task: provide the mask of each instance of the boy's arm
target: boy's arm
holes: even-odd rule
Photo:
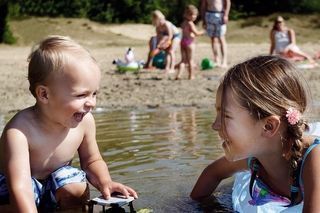
[[[198,179],[190,195],[191,198],[195,200],[200,201],[210,196],[222,180],[231,176],[236,172],[238,171],[247,169],[247,162],[246,160],[242,160],[234,162],[232,162],[228,161],[225,157],[221,157],[221,158],[215,161],[204,169],[204,170]]]
[[[320,212],[320,207],[319,203],[320,197],[320,183],[319,179],[320,175],[320,166],[319,168],[320,160],[320,146],[316,146],[310,153],[306,159],[306,160],[303,167],[302,175],[304,190],[304,200],[303,211],[304,213],[309,212]]]
[[[229,0],[224,0],[224,14],[223,18],[224,24],[227,24],[229,20],[229,14],[231,5],[231,1]]]
[[[119,192],[127,197],[131,195],[137,198],[137,194],[134,190],[129,187],[119,183],[112,181],[108,168],[100,153],[96,140],[96,131],[94,119],[91,113],[88,113],[85,117],[85,124],[84,128],[85,134],[83,141],[80,146],[78,150],[81,165],[82,169],[86,172],[87,178],[92,185],[100,191],[105,198],[109,199],[113,192]]]
[[[201,0],[200,12],[201,20],[202,18],[203,28],[206,29],[206,25],[205,14],[207,10],[207,0]]]
[[[17,129],[13,128],[9,128],[4,130],[4,132],[1,138],[1,147],[3,159],[3,165],[9,191],[10,195],[10,206],[14,208],[13,212],[37,212],[34,198],[34,194],[32,186],[31,177],[29,157],[29,148],[27,140],[25,136],[22,132]]]

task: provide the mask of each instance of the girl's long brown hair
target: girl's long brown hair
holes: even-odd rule
[[[305,148],[302,139],[303,133],[307,127],[307,123],[302,118],[296,125],[290,125],[286,118],[286,111],[291,107],[295,108],[302,114],[306,111],[309,98],[309,92],[306,88],[305,83],[292,64],[287,60],[277,56],[258,56],[232,67],[225,75],[221,83],[222,91],[222,99],[221,104],[223,129],[225,129],[224,114],[226,90],[230,88],[232,92],[237,98],[241,106],[247,109],[254,118],[259,120],[272,115],[277,115],[281,117],[281,121],[286,123],[287,129],[283,134],[284,140],[284,146],[288,148],[285,154],[291,166],[291,174],[293,181],[296,181],[296,172],[298,168],[297,164],[301,161],[303,149]],[[291,197],[292,203],[297,198]]]

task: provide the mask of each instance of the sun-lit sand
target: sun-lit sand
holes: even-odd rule
[[[143,69],[137,74],[130,73],[122,74],[115,72],[115,66],[111,64],[114,58],[123,58],[127,47],[132,46],[137,60],[145,59],[148,51],[147,42],[150,36],[155,32],[151,25],[138,24],[118,25],[108,25],[97,24],[84,20],[64,20],[64,25],[55,24],[54,21],[48,22],[49,19],[42,19],[44,23],[51,23],[53,27],[46,31],[44,34],[56,34],[69,35],[89,49],[97,60],[102,70],[102,81],[97,103],[98,107],[106,107],[111,109],[120,108],[183,106],[214,107],[215,91],[220,77],[226,70],[218,68],[208,71],[198,71],[195,80],[188,81],[185,75],[181,81],[173,81],[175,75],[164,76],[163,71],[157,70],[148,71]],[[10,111],[15,111],[26,107],[34,103],[34,99],[28,91],[27,70],[27,58],[32,46],[32,37],[30,37],[28,42],[21,42],[14,46],[0,45],[0,81],[1,113],[6,113]],[[267,36],[265,42],[259,43],[251,43],[249,34],[246,42],[229,42],[228,50],[229,66],[253,56],[267,54],[269,50],[269,46]],[[308,82],[314,100],[317,104],[320,99],[320,67],[315,69],[301,70],[301,73]],[[208,39],[204,36],[198,40],[195,58],[198,65],[203,58],[209,58],[212,56],[211,49]],[[320,51],[320,43],[310,42],[299,44],[302,49],[311,54]],[[16,35],[22,34],[20,27],[21,22],[17,21],[11,24]],[[77,29],[87,31],[80,36],[77,35]],[[76,23],[78,28],[73,27],[72,23]],[[179,50],[176,54],[180,57]],[[267,33],[269,29],[264,29]],[[69,28],[70,32],[65,29]],[[40,38],[44,36],[38,35]]]

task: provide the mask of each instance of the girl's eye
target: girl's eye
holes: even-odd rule
[[[230,119],[231,117],[232,116],[226,115],[224,115],[225,118]]]

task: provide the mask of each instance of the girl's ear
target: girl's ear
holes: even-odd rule
[[[44,104],[47,104],[48,102],[49,95],[49,91],[48,87],[47,87],[43,85],[37,85],[35,91],[37,100]]]
[[[280,117],[275,115],[271,115],[273,116],[269,116],[263,119],[263,125],[264,123],[263,130],[263,136],[268,137],[273,137],[278,131],[280,127],[281,121],[280,122]]]

